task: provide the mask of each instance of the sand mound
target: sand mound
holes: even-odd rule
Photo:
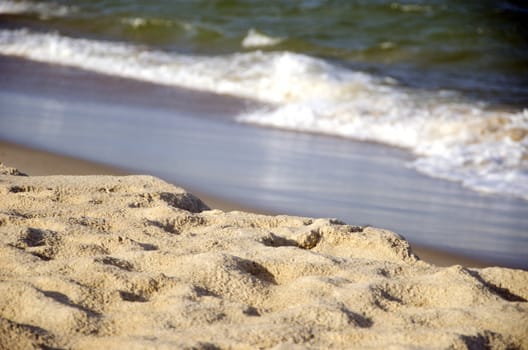
[[[334,220],[284,216],[267,216],[238,212],[211,211],[197,198],[156,178],[145,176],[26,177],[4,167],[0,177],[0,344],[5,349],[40,347],[90,349],[191,348],[195,349],[294,348],[402,348],[416,346],[430,348],[515,347],[528,348],[528,272],[501,268],[469,269],[458,266],[439,268],[420,261],[401,237],[385,230],[350,226]]]

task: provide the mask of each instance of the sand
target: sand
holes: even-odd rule
[[[24,176],[15,169],[1,166],[0,184],[0,345],[6,349],[51,348],[95,349],[186,348],[190,349],[303,348],[528,348],[528,272],[496,267],[480,269],[459,266],[438,267],[419,260],[406,241],[397,234],[379,228],[351,226],[336,220],[286,216],[269,216],[237,211],[210,210],[201,200],[182,189],[150,176]]]

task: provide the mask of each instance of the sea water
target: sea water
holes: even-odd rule
[[[382,143],[410,150],[416,157],[408,165],[427,175],[460,182],[473,190],[528,199],[528,113],[525,109],[528,99],[527,8],[513,1],[354,1],[350,0],[262,1],[139,1],[127,0],[105,1],[24,1],[2,0],[0,4],[0,54],[20,56],[35,60],[73,66],[119,76],[249,98],[265,102],[265,106],[233,116],[238,122]]]

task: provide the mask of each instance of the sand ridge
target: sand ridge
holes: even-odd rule
[[[440,268],[421,261],[401,236],[379,228],[351,226],[334,219],[258,215],[244,212],[211,210],[199,199],[181,189],[151,176],[23,176],[13,168],[0,167],[0,247],[0,348],[22,349],[43,347],[85,349],[104,347],[109,349],[178,348],[198,349],[295,348],[475,348],[528,348],[528,271],[500,268],[472,269],[457,266]]]

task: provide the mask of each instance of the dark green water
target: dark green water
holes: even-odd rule
[[[412,86],[431,88],[449,88],[510,104],[524,105],[528,99],[528,7],[521,1],[435,1],[431,0],[399,1],[374,0],[368,1],[348,0],[266,1],[262,0],[182,1],[157,0],[153,1],[121,0],[105,1],[58,1],[39,2],[29,10],[3,14],[0,18],[1,27],[31,27],[47,31],[55,30],[64,35],[138,43],[165,50],[208,55],[254,50],[275,51],[291,51],[335,60],[341,64],[375,73],[391,75]],[[269,37],[283,39],[279,44],[263,47],[244,47],[240,44],[252,28]],[[6,8],[18,2],[3,2]]]

